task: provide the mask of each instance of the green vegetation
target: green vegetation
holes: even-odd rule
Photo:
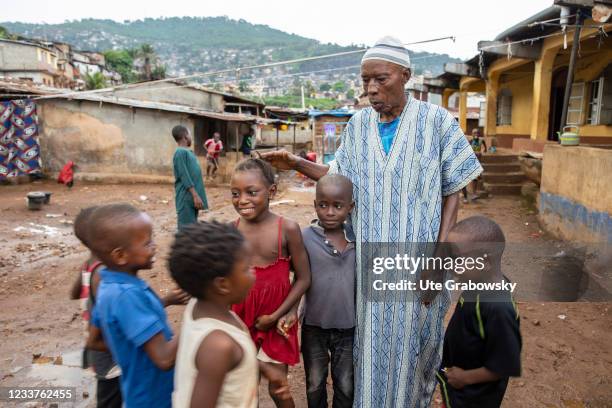
[[[331,90],[332,88],[330,84],[328,83],[322,83],[319,88],[320,91],[323,92],[327,92]]]
[[[250,92],[250,88],[247,82],[245,81],[240,81],[239,84],[239,92],[243,93],[248,92]]]
[[[128,50],[108,50],[103,53],[105,57],[106,63],[108,68],[117,72],[120,74],[124,83],[130,83],[138,81],[137,75],[133,67],[134,59]]]
[[[344,92],[346,89],[346,85],[344,82],[340,81],[334,83],[332,87],[333,90],[337,92]]]
[[[141,44],[149,44],[155,47],[156,53],[162,61],[171,61],[169,69],[183,70],[187,73],[200,72],[262,63],[362,49],[363,45],[340,46],[336,44],[322,43],[315,40],[283,32],[265,25],[252,24],[242,20],[232,20],[226,17],[171,17],[119,22],[110,20],[90,19],[67,21],[60,24],[36,24],[13,22],[0,23],[12,33],[31,38],[45,38],[72,44],[78,49],[91,49],[93,39],[97,50],[126,49],[134,61],[138,56],[138,48],[142,52]],[[357,53],[348,55],[306,62],[294,65],[289,71],[309,71],[359,66],[362,54]],[[411,52],[416,74],[428,69],[434,74],[441,73],[445,62],[460,61],[443,55],[420,52]],[[151,76],[155,68],[151,67]]]
[[[104,77],[102,73],[98,72],[97,72],[92,75],[88,74],[87,73],[85,77],[86,89],[88,90],[101,89],[106,87],[107,86],[105,77]]]
[[[286,96],[264,98],[264,102],[266,105],[295,108],[302,108],[301,97],[296,95],[284,95]],[[305,98],[305,103],[306,107],[311,107],[322,110],[328,110],[338,108],[341,104],[337,100],[326,98],[315,99],[313,98]]]
[[[124,83],[128,83],[135,82],[139,80],[157,80],[166,78],[166,65],[159,65],[159,58],[156,53],[154,47],[149,44],[142,44],[139,48],[135,48],[119,50],[109,50],[104,52],[107,67],[119,73]],[[136,59],[143,59],[143,71],[139,74],[135,68],[134,63]]]

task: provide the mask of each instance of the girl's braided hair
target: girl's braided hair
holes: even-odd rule
[[[275,183],[274,171],[271,165],[267,161],[257,158],[249,158],[242,161],[237,164],[234,170],[235,172],[244,171],[249,171],[256,170],[260,171],[267,185],[269,186]]]
[[[172,277],[181,289],[193,296],[200,299],[204,298],[206,289],[213,280],[218,277],[224,277],[230,274],[240,254],[238,252],[244,244],[245,240],[243,236],[233,224],[221,223],[216,221],[195,223],[185,226],[177,233],[171,248],[168,264]]]

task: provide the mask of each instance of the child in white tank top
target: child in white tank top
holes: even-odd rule
[[[181,330],[175,368],[173,400],[173,408],[184,408],[198,406],[225,408],[257,408],[258,368],[255,346],[246,327],[230,309],[231,305],[242,302],[254,282],[254,275],[250,268],[251,248],[234,225],[211,222],[188,225],[178,232],[169,257],[169,267],[173,278],[182,289],[193,296],[185,310]]]

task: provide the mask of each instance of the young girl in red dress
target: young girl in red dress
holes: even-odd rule
[[[295,221],[284,218],[271,212],[269,208],[270,199],[276,191],[274,176],[271,166],[265,161],[258,159],[246,159],[236,166],[231,182],[232,202],[240,217],[236,222],[237,227],[253,248],[253,266],[256,277],[255,283],[243,303],[233,306],[233,310],[245,322],[258,349],[258,357],[261,373],[269,380],[269,392],[277,407],[294,407],[287,380],[288,365],[293,365],[299,363],[299,350],[297,332],[297,310],[300,299],[310,285],[310,269],[299,226]],[[290,283],[290,269],[294,269],[294,283]]]

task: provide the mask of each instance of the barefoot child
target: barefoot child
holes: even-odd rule
[[[488,408],[499,407],[502,402],[510,376],[520,376],[521,366],[521,340],[519,316],[510,291],[501,290],[471,291],[464,290],[461,296],[446,330],[443,349],[442,369],[437,375],[446,408],[471,407]],[[501,261],[505,243],[505,239],[501,228],[494,222],[486,217],[474,216],[461,221],[452,228],[448,236],[452,257],[464,259],[465,271],[457,275],[458,282],[498,283],[507,280],[501,272]],[[476,262],[470,262],[473,267],[467,268],[470,257]]]
[[[128,204],[113,204],[99,207],[91,215],[87,232],[89,247],[105,266],[100,272],[101,283],[98,289],[96,304],[93,310],[88,345],[90,349],[105,350],[107,345],[121,369],[121,390],[125,407],[170,407],[173,384],[173,369],[178,342],[172,335],[162,301],[137,274],[140,269],[152,269],[156,248],[152,238],[152,222],[146,214]]]
[[[304,243],[308,254],[312,279],[311,285],[306,293],[302,332],[302,350],[306,379],[308,407],[313,408],[327,407],[327,381],[330,362],[333,385],[333,408],[349,408],[353,406],[353,344],[355,321],[355,261],[356,251],[354,243],[346,235],[345,222],[354,205],[352,198],[352,184],[349,179],[339,174],[323,176],[317,183],[316,190],[315,208],[318,219],[313,221],[310,226],[303,230]]]
[[[232,305],[243,301],[256,279],[250,267],[251,248],[234,225],[212,222],[194,224],[186,227],[177,234],[169,258],[169,268],[173,278],[181,288],[193,296],[184,312],[175,371],[175,387],[173,395],[173,408],[201,407],[253,408],[257,406],[258,371],[257,352],[247,327],[230,309]]]
[[[287,376],[288,366],[299,363],[299,351],[297,333],[297,307],[301,297],[310,285],[310,270],[299,227],[297,223],[272,213],[269,208],[270,198],[276,191],[272,169],[269,164],[259,159],[246,159],[237,165],[231,181],[232,202],[240,217],[235,224],[253,248],[252,264],[255,270],[256,282],[243,303],[234,306],[234,310],[246,324],[258,349],[258,357],[262,374],[268,379],[270,395],[278,407],[294,407],[293,399],[287,390]],[[293,286],[290,281],[291,265],[296,273]]]

